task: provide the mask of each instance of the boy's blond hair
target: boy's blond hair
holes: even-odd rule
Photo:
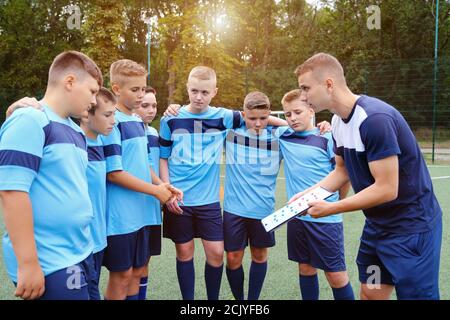
[[[139,77],[148,75],[147,70],[142,66],[136,62],[128,59],[123,59],[115,62],[111,65],[110,70],[110,76],[111,84],[117,84],[122,85],[125,83],[127,78],[132,77]]]
[[[338,59],[331,55],[326,53],[317,53],[311,57],[301,65],[296,68],[295,73],[298,77],[308,72],[312,71],[318,76],[327,76],[331,75],[341,81],[345,81],[344,69]]]
[[[68,75],[69,73],[73,73],[80,76],[82,78],[87,75],[89,75],[96,80],[100,88],[103,84],[103,77],[101,72],[99,68],[93,60],[86,55],[80,52],[76,51],[66,51],[56,56],[51,65],[49,70],[48,81],[49,86],[55,85],[62,77]]]
[[[188,80],[192,79],[190,78],[195,78],[201,80],[212,80],[217,83],[217,76],[215,70],[211,68],[204,66],[197,66],[192,69],[189,75]]]
[[[281,103],[283,106],[288,103],[290,103],[295,100],[300,99],[302,93],[300,89],[296,89],[289,92],[284,95],[281,101]]]
[[[263,110],[270,110],[271,108],[270,101],[266,94],[263,93],[258,91],[253,91],[255,92],[251,92],[245,97],[244,102],[244,109],[251,110],[256,110],[254,109]]]

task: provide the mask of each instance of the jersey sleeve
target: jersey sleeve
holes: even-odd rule
[[[123,171],[122,156],[122,147],[121,134],[117,124],[115,125],[111,133],[107,136],[102,138],[104,146],[104,150],[106,161],[106,165],[107,173],[118,171]]]
[[[236,111],[223,108],[224,112],[224,118],[223,122],[226,129],[235,129],[239,128],[244,124],[244,120],[242,115],[240,111]]]
[[[160,122],[159,144],[160,146],[160,158],[164,159],[168,159],[170,157],[172,150],[173,142],[172,138],[172,134],[168,123],[169,118],[165,117],[163,117]]]
[[[334,168],[336,164],[335,157],[335,145],[334,140],[331,133],[327,133],[323,136],[327,138],[327,152],[331,163],[333,167]]]
[[[38,173],[43,153],[45,142],[45,134],[42,125],[35,115],[36,112],[43,112],[38,110],[32,111],[23,109],[19,111],[4,123],[0,131],[0,190],[7,191],[22,191],[28,193],[32,184]]]
[[[376,114],[367,118],[360,126],[360,133],[363,144],[364,144],[368,162],[380,160],[392,156],[402,154],[397,139],[398,131],[394,120],[391,116],[384,114]]]

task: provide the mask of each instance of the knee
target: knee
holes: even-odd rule
[[[349,276],[348,278],[347,272],[325,272],[326,277],[331,287],[336,289],[341,288],[347,285],[349,281]]]
[[[110,279],[116,284],[124,287],[128,286],[132,279],[134,274],[132,269],[129,269],[129,270],[122,272],[111,272],[110,275]]]
[[[185,246],[181,247],[177,247],[176,252],[177,258],[179,261],[186,262],[192,260],[194,255],[194,247],[188,246]]]
[[[242,256],[243,255],[232,252],[234,253],[227,253],[227,268],[232,270],[236,270],[237,269],[242,265]]]
[[[214,266],[219,266],[223,264],[224,253],[223,249],[217,248],[214,249],[209,251],[208,254],[208,259],[207,259],[210,264]]]
[[[317,269],[311,266],[312,265],[304,264],[299,264],[299,271],[300,275],[305,276],[313,276],[317,274]]]
[[[257,250],[252,250],[252,261],[256,262],[257,263],[263,263],[267,261],[268,254],[267,253],[267,249],[255,249]]]

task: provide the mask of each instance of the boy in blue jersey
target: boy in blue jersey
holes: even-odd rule
[[[316,185],[334,192],[350,180],[356,195],[337,202],[317,201],[310,203],[311,207],[307,212],[314,218],[326,217],[336,213],[363,210],[366,219],[357,260],[361,285],[361,299],[389,299],[394,288],[399,299],[439,299],[439,270],[442,235],[442,212],[434,193],[431,179],[419,147],[413,134],[404,118],[395,108],[376,98],[354,95],[347,86],[342,66],[336,58],[328,54],[320,53],[310,58],[295,70],[302,92],[301,99],[308,103],[317,112],[327,109],[334,114],[332,123],[336,157],[336,169]]]
[[[188,106],[181,108],[178,117],[162,117],[160,127],[160,150],[161,154],[160,171],[161,178],[165,182],[169,182],[184,192],[184,206],[180,207],[176,199],[168,202],[164,212],[163,236],[169,238],[175,243],[177,255],[176,259],[178,280],[183,299],[188,300],[194,299],[195,275],[193,259],[194,251],[194,237],[201,237],[206,256],[205,271],[205,279],[208,299],[218,299],[223,269],[223,233],[221,209],[219,199],[220,165],[223,143],[228,129],[235,128],[241,125],[242,119],[240,112],[236,112],[222,108],[211,107],[210,102],[217,93],[215,71],[207,67],[196,67],[190,72],[187,84],[187,89],[190,102]]]
[[[146,267],[153,250],[161,250],[151,246],[151,226],[156,223],[155,211],[148,212],[148,196],[154,196],[164,204],[171,198],[181,199],[182,194],[167,184],[152,184],[152,179],[156,176],[150,169],[148,158],[147,138],[143,121],[132,113],[140,106],[146,85],[146,79],[147,73],[143,67],[133,61],[124,59],[117,61],[111,65],[110,74],[112,89],[118,99],[117,110],[115,114],[116,125],[110,135],[103,138],[107,169],[107,226],[108,244],[104,254],[103,264],[109,269],[110,275],[105,298],[109,300],[138,300],[140,279],[146,276]]]
[[[92,262],[93,241],[90,232],[90,227],[93,217],[91,202],[89,198],[86,174],[88,159],[86,140],[80,128],[69,117],[79,118],[91,105],[96,104],[96,95],[103,81],[100,70],[92,60],[82,53],[69,51],[56,56],[50,68],[48,85],[44,98],[40,102],[43,112],[32,108],[24,108],[16,111],[3,125],[0,131],[0,195],[7,232],[3,241],[4,256],[8,273],[12,280],[17,285],[15,295],[24,299],[89,299],[88,287],[90,266]]]
[[[151,168],[159,180],[159,163],[160,159],[159,154],[159,136],[158,132],[155,128],[150,126],[156,115],[157,109],[156,90],[151,87],[146,87],[144,96],[141,105],[135,112],[143,121],[146,130],[148,145],[148,158]],[[149,210],[155,210],[154,214],[156,218],[155,224],[151,226],[150,239],[151,246],[154,248],[151,252],[151,256],[156,256],[161,254],[161,233],[162,215],[161,206],[154,197],[148,197],[149,203]],[[148,281],[148,276],[141,277],[139,295],[139,300],[145,300],[147,291]],[[147,270],[142,271],[146,275],[148,275],[148,264],[147,266]]]
[[[226,164],[223,223],[224,233],[224,243],[227,261],[226,274],[235,300],[244,300],[243,288],[244,280],[244,274],[242,263],[245,248],[250,244],[251,257],[252,261],[250,267],[248,289],[248,300],[258,300],[263,285],[267,270],[268,248],[275,246],[275,237],[273,232],[267,233],[263,227],[261,220],[274,211],[275,203],[275,187],[280,161],[280,156],[277,140],[273,134],[273,127],[268,126],[270,114],[270,100],[263,92],[250,92],[244,100],[244,118],[245,124],[229,132],[226,141]],[[283,119],[280,124],[287,125]]]
[[[86,136],[87,142],[88,162],[87,175],[89,194],[92,203],[94,219],[91,224],[91,234],[94,242],[93,257],[93,265],[91,271],[90,281],[88,285],[89,289],[90,300],[101,300],[99,289],[99,280],[103,260],[104,250],[107,245],[106,204],[106,164],[103,145],[100,135],[107,136],[111,132],[115,124],[114,115],[115,111],[116,99],[112,92],[102,86],[98,92],[96,105],[92,106],[86,114],[81,117],[80,122],[80,126]]]
[[[335,300],[354,300],[354,294],[346,270],[344,250],[344,241],[343,224],[341,215],[336,215],[319,219],[314,219],[309,216],[304,216],[291,220],[287,225],[288,249],[288,255],[289,259],[298,263],[299,267],[299,283],[303,300],[319,300],[319,287],[317,269],[323,270],[332,289]],[[330,132],[319,136],[319,130],[313,127],[314,111],[300,99],[301,90],[293,90],[285,95],[282,100],[282,104],[285,116],[290,128],[278,128],[276,134],[279,139],[280,149],[283,156],[288,198],[303,190],[308,189],[326,176],[334,167],[333,141]],[[336,193],[327,200],[333,202],[345,197],[350,186],[346,184]]]

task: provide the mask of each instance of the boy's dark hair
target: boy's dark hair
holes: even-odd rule
[[[257,91],[249,93],[245,98],[244,103],[244,109],[252,110],[256,109],[265,110],[270,110],[271,108],[270,101],[268,97],[264,93]]]
[[[49,85],[55,84],[64,73],[71,72],[78,74],[86,73],[93,77],[96,80],[100,87],[103,85],[103,77],[101,72],[99,68],[93,60],[86,55],[80,52],[74,51],[66,51],[56,56],[51,65],[49,71],[49,77],[48,81]]]
[[[88,112],[93,115],[94,115],[99,103],[99,98],[100,100],[100,101],[109,102],[113,102],[111,103],[115,104],[117,103],[117,99],[116,97],[111,91],[104,87],[101,87],[97,95],[97,104],[92,106],[89,110]]]
[[[149,86],[148,85],[145,89],[145,93],[147,94],[148,93],[153,93],[156,97],[156,91],[153,87]]]

